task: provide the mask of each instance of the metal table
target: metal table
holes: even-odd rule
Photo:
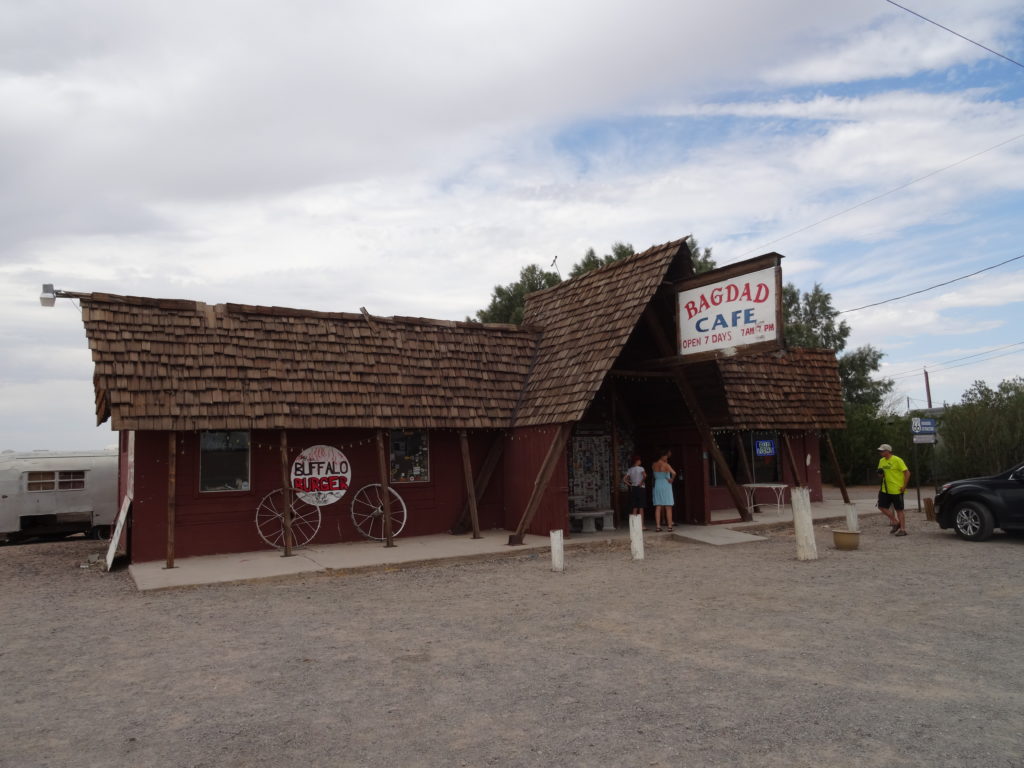
[[[777,512],[780,517],[782,517],[785,492],[789,486],[784,483],[750,483],[742,485],[746,495],[748,509],[752,511],[756,500],[756,493],[758,489],[769,489],[774,492],[776,500]]]

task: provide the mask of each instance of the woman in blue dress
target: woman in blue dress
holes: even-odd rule
[[[673,531],[673,510],[674,500],[672,488],[672,483],[675,479],[677,474],[668,462],[672,452],[666,448],[660,452],[660,457],[652,466],[655,479],[653,491],[653,503],[655,507],[655,530],[660,533],[663,510],[666,517],[667,531]]]

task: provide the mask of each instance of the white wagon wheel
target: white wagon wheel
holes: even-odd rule
[[[277,489],[264,496],[257,508],[255,521],[259,535],[267,544],[278,549],[283,549],[285,545],[284,518],[284,496],[283,489]],[[320,509],[303,501],[295,493],[291,504],[292,516],[291,526],[294,547],[301,547],[310,542],[319,530],[321,519]]]
[[[351,508],[352,521],[358,531],[366,538],[377,540],[385,540],[383,498],[382,484],[377,483],[362,486],[353,496]],[[390,486],[390,511],[392,536],[398,536],[403,529],[407,518],[407,510],[404,500],[394,488]]]

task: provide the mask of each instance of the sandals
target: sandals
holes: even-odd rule
[[[657,532],[661,532],[662,530],[662,528],[660,527],[656,527],[655,530]]]
[[[896,537],[897,536],[907,536],[908,532],[904,530],[899,530],[895,532]]]
[[[900,531],[900,525],[897,523],[893,524],[890,524],[890,532],[891,534],[895,534],[899,529]]]
[[[674,530],[673,527],[674,526],[668,526],[667,529],[668,532],[672,532]]]

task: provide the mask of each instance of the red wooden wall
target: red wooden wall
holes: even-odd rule
[[[175,557],[181,557],[251,551],[269,548],[258,535],[255,524],[256,507],[265,494],[281,487],[280,432],[255,430],[250,435],[250,491],[199,493],[199,432],[177,433]],[[458,431],[430,430],[430,482],[399,484],[395,486],[407,504],[408,518],[402,537],[442,533],[451,529],[467,501]],[[163,560],[166,554],[167,488],[167,432],[136,432],[135,489],[132,523],[132,561]],[[352,464],[351,490],[337,502],[321,508],[322,522],[312,545],[363,539],[350,520],[352,494],[362,485],[380,482],[375,435],[371,430],[297,430],[288,432],[289,465],[304,448],[319,444],[340,448]],[[495,473],[478,508],[482,530],[503,526],[503,484],[500,471]],[[468,432],[473,473],[477,472],[498,432]]]
[[[504,527],[512,532],[516,529],[525,510],[545,456],[560,427],[555,425],[540,427],[516,428],[506,440],[503,466],[505,506]],[[527,533],[545,536],[552,530],[568,531],[568,494],[569,490],[567,457],[564,451],[558,460],[541,503]]]

